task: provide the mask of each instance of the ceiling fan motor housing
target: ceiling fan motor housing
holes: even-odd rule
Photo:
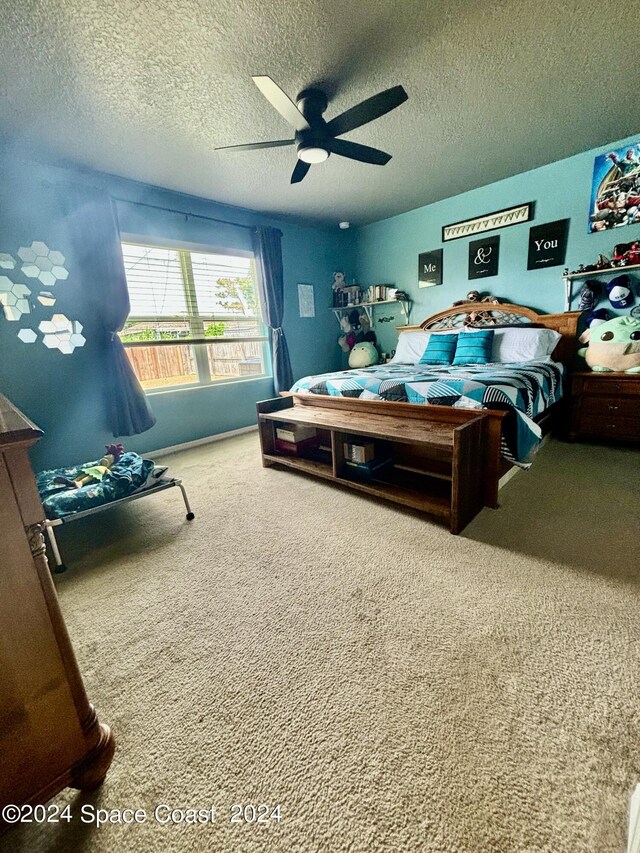
[[[299,159],[311,164],[322,162],[331,155],[326,146],[327,134],[325,130],[326,124],[322,116],[328,105],[328,100],[325,94],[320,89],[308,88],[299,93],[296,99],[296,105],[311,127],[307,129],[296,132],[295,137],[298,144],[297,149],[297,155]]]
[[[304,117],[306,118],[310,125],[322,117],[322,114],[326,111],[328,104],[328,99],[324,92],[315,88],[309,88],[300,92],[296,99],[296,105]]]

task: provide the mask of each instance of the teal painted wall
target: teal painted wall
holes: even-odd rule
[[[68,242],[61,206],[65,182],[83,182],[105,187],[116,199],[121,232],[160,241],[167,239],[200,246],[250,248],[249,230],[223,225],[196,216],[219,218],[251,226],[261,221],[282,229],[285,282],[285,309],[283,326],[288,340],[295,377],[339,368],[341,359],[336,344],[337,324],[330,310],[332,272],[352,264],[352,235],[302,225],[101,174],[53,167],[5,156],[0,174],[0,251],[16,255],[18,248],[39,240],[64,253],[70,273],[67,281],[56,284],[57,310],[83,323],[88,343],[69,356],[46,348],[39,342],[27,346],[15,336],[21,323],[8,322],[0,311],[0,390],[45,431],[45,436],[31,453],[36,468],[54,466],[97,457],[112,438],[106,427],[101,382],[103,369],[95,341],[96,324],[90,310],[91,269],[78,267]],[[153,394],[150,398],[158,423],[143,435],[123,439],[127,448],[141,453],[246,426],[255,422],[255,402],[274,395],[272,380],[261,378]],[[316,318],[304,320],[298,316],[297,283],[315,285]],[[7,272],[12,280],[30,283],[16,270]],[[48,318],[49,312],[43,310],[27,324]],[[171,208],[179,214],[157,208]]]
[[[489,291],[500,298],[550,313],[564,311],[564,291],[561,277],[563,266],[531,271],[526,270],[529,232],[530,226],[570,217],[566,263],[570,269],[595,261],[599,252],[611,257],[614,244],[640,238],[640,224],[592,234],[587,232],[592,176],[595,156],[639,141],[637,137],[631,137],[572,157],[358,229],[355,233],[355,269],[358,283],[364,286],[379,283],[392,283],[409,293],[415,299],[410,322],[418,323],[435,312],[447,307],[473,289]],[[530,222],[487,233],[500,235],[499,275],[478,282],[468,281],[468,244],[473,238],[463,238],[443,244],[441,240],[442,226],[530,201],[535,201],[535,218]],[[443,285],[420,289],[418,285],[418,255],[422,252],[444,247]],[[387,350],[396,347],[395,323],[374,326],[382,346]],[[384,316],[386,306],[376,310]],[[579,291],[580,283],[574,283],[574,291]],[[573,308],[577,310],[578,299],[574,298]]]

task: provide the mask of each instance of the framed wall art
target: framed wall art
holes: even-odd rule
[[[590,233],[607,230],[624,225],[640,223],[640,142],[595,157],[592,184],[588,229]]]
[[[474,235],[485,232],[519,224],[533,219],[534,205],[533,201],[505,209],[481,216],[447,225],[442,228],[442,241],[444,242]]]
[[[569,219],[564,219],[535,226],[530,229],[529,240],[527,269],[531,270],[565,264],[569,223]]]
[[[314,285],[298,283],[299,314],[300,318],[315,318]]]
[[[473,280],[494,276],[498,274],[499,256],[499,244],[500,240],[499,236],[492,236],[475,241],[471,241],[469,245],[468,270],[468,279]]]
[[[438,249],[419,254],[419,287],[423,288],[432,286],[441,285],[443,281],[443,249]]]

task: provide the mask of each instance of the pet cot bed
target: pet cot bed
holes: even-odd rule
[[[452,482],[449,492],[462,504],[497,507],[499,478],[514,465],[528,467],[544,430],[559,410],[566,367],[574,355],[579,312],[559,314],[540,314],[525,306],[495,303],[466,303],[439,312],[416,326],[400,327],[400,337],[414,333],[453,332],[472,333],[474,329],[548,329],[556,333],[552,355],[532,361],[436,368],[418,364],[420,355],[407,363],[400,359],[391,364],[303,378],[281,396],[282,404],[273,401],[257,406],[262,425],[263,464],[296,467],[345,485],[349,475],[338,452],[339,441],[352,432],[385,438],[385,422],[390,434],[410,430],[418,450],[407,451],[406,442],[394,446],[400,464],[385,473],[385,482],[356,485],[358,489],[421,509],[423,501],[418,493],[436,477]],[[274,452],[267,422],[275,418],[317,425],[334,434],[329,469],[307,460],[285,459]],[[476,467],[474,474],[451,475],[453,445],[463,439],[459,427],[472,420],[476,423],[465,432],[467,439],[473,431],[475,447],[462,455],[464,465]],[[423,476],[419,487],[414,476],[407,486],[407,473],[418,469]],[[453,504],[445,510],[453,517]],[[368,418],[367,427],[357,425]]]
[[[191,508],[185,488],[180,478],[166,475],[167,468],[163,466],[157,467],[152,461],[144,459],[134,453],[124,453],[103,479],[76,489],[70,489],[60,485],[60,479],[73,480],[97,463],[89,463],[81,466],[43,471],[36,475],[36,481],[46,516],[44,523],[54,561],[54,573],[60,573],[66,570],[55,535],[55,528],[117,506],[175,487],[180,489],[186,510],[186,519],[191,521],[195,516]]]

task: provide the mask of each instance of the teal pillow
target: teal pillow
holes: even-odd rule
[[[494,330],[490,329],[471,333],[462,333],[459,335],[454,358],[452,364],[456,366],[472,364],[486,364],[490,362],[494,335]]]
[[[432,334],[429,339],[427,346],[418,364],[439,365],[451,365],[456,348],[456,342],[459,336],[458,334]]]

